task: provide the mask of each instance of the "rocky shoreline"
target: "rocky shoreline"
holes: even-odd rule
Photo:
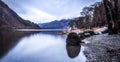
[[[87,59],[87,61],[85,62],[120,62],[120,58],[119,60],[120,56],[120,35],[119,34],[117,35],[113,35],[104,34],[100,35],[95,35],[90,37],[83,40],[83,42],[84,42],[86,43],[82,44],[85,48],[83,52],[85,56]]]

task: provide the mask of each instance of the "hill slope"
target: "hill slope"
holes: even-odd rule
[[[63,19],[59,21],[58,20],[52,21],[53,22],[39,24],[40,27],[46,29],[63,29],[67,28],[69,23],[70,23],[71,19]]]
[[[9,29],[7,28],[11,29],[22,28],[26,29],[24,28],[35,28],[33,29],[38,28],[39,28],[37,25],[29,21],[23,19],[19,16],[12,10],[7,6],[9,5],[7,5],[3,2],[0,0],[0,29]]]

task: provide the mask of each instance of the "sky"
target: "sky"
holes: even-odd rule
[[[82,11],[83,7],[92,5],[93,4],[96,2],[102,1],[100,0],[3,0],[6,4],[20,16],[24,19],[27,20],[29,20],[35,23],[44,23],[56,20],[64,19],[73,18],[80,16],[80,12]]]

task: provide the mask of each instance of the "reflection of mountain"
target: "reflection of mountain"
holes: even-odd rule
[[[9,52],[9,50],[15,46],[21,38],[26,37],[24,36],[28,36],[33,33],[29,32],[0,32],[0,58],[2,58],[5,54]]]
[[[24,20],[20,17],[12,10],[4,3],[0,0],[0,29],[5,28],[39,28],[37,25],[27,20]]]
[[[59,21],[58,20],[52,21],[53,22],[39,24],[39,25],[41,28],[50,29],[63,29],[67,28],[69,23],[70,23],[71,19],[63,19]]]

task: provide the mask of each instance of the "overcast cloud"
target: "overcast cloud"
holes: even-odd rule
[[[95,3],[95,2],[102,1],[100,0],[2,0],[7,4],[8,4],[10,8],[11,8],[19,15],[23,18],[27,20],[31,20],[33,22],[38,23],[42,23],[49,22],[55,20],[57,20],[65,18],[71,18],[75,17],[80,16],[80,11],[81,11],[83,7],[88,6]]]

